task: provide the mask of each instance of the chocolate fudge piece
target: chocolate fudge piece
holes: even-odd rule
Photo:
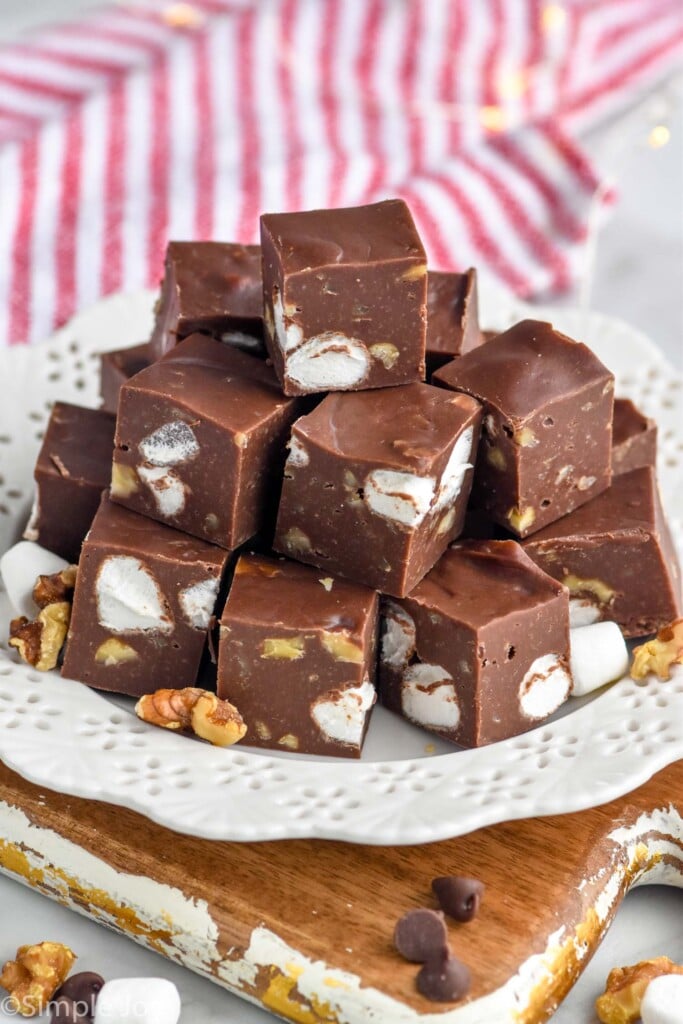
[[[100,354],[100,382],[101,408],[116,415],[120,388],[127,380],[151,364],[152,358],[149,343],[143,344]]]
[[[105,493],[84,545],[78,573],[62,674],[96,688],[139,696],[163,687],[178,688],[195,685],[210,622],[228,554],[220,548],[188,536],[111,502]]]
[[[402,200],[391,200],[363,207],[263,215],[261,221],[266,345],[286,395],[386,387],[424,379],[426,304],[426,256],[408,208]]]
[[[641,413],[631,400],[616,397],[614,404],[612,455],[612,471],[614,475],[630,471],[634,469],[648,466],[655,467],[657,451],[657,426],[655,422]]]
[[[252,554],[240,556],[220,624],[218,694],[236,704],[248,728],[246,744],[309,753],[358,757],[376,695],[374,685],[378,603],[378,595],[368,588],[332,577],[291,561]]]
[[[451,741],[467,747],[479,746],[524,732],[556,710],[570,693],[568,596],[563,587],[539,570],[516,542],[509,541],[466,541],[454,544],[409,596],[400,601],[384,600],[379,672],[380,699],[389,709]]]
[[[264,355],[261,267],[261,251],[258,245],[212,242],[170,242],[167,248],[164,277],[150,344],[154,360],[161,358],[178,342],[196,332],[206,333],[219,340],[258,355]]]
[[[478,323],[478,299],[476,270],[471,268],[462,274],[429,271],[427,277],[427,308],[426,365],[428,377],[439,368],[451,360],[477,347],[484,339]]]
[[[603,620],[617,621],[625,636],[639,636],[654,632],[681,614],[681,574],[675,550],[661,505],[654,471],[646,466],[615,477],[609,489],[586,505],[536,534],[523,544],[527,554],[546,572],[567,586],[570,592],[572,625],[584,625]]]
[[[418,582],[462,529],[481,419],[481,406],[467,395],[454,395],[426,384],[410,384],[402,387],[343,395],[330,393],[310,415],[302,418],[293,426],[274,543],[276,550],[319,567],[326,573],[339,574],[384,592],[403,596]]]
[[[63,402],[56,402],[53,407],[35,467],[36,498],[31,518],[24,535],[26,539],[34,541],[72,563],[78,562],[82,543],[97,510],[103,489],[107,487],[110,479],[115,423],[115,418],[107,412],[90,409]]]
[[[290,424],[302,410],[300,400],[283,397],[272,369],[263,361],[197,333],[173,348],[166,356],[131,379],[121,388],[110,496],[131,509],[231,550],[265,527],[277,504]]]
[[[472,395],[484,403],[484,417],[471,502],[519,537],[525,537],[590,500],[609,485],[614,377],[587,347],[555,331],[549,323],[525,319],[497,337],[435,372],[433,383]]]

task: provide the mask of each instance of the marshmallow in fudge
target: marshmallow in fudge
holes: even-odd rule
[[[218,672],[218,695],[235,703],[248,727],[246,743],[261,747],[358,758],[376,696],[374,688],[378,595],[367,587],[322,574],[319,570],[288,560],[247,553],[239,558],[221,621]]]
[[[474,396],[484,404],[482,435],[472,492],[472,504],[521,538],[564,516],[606,489],[610,483],[614,377],[587,347],[554,330],[549,323],[525,319],[482,346],[437,370],[432,383]]]
[[[562,704],[570,693],[568,594],[562,586],[539,569],[515,541],[461,541],[449,547],[426,577],[402,600],[383,599],[379,671],[380,702],[408,720],[464,747],[476,747],[522,733],[546,718]]]
[[[455,394],[417,382],[397,388],[328,395],[313,412],[297,421],[292,431],[273,547],[283,554],[318,567],[324,575],[340,575],[389,594],[404,595],[426,574],[448,545],[462,531],[481,421],[480,403],[465,394]]]
[[[389,200],[362,207],[264,215],[261,219],[261,240],[263,256],[263,297],[267,347],[284,392],[289,395],[386,387],[424,380],[427,270],[425,252],[408,208],[402,200]]]
[[[78,572],[62,674],[96,688],[139,696],[161,688],[195,686],[221,581],[230,554],[224,550],[170,528],[111,502],[105,493],[83,547]]]

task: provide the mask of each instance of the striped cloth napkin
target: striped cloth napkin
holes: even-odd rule
[[[73,24],[60,25],[0,50],[0,345],[41,341],[79,309],[114,291],[157,285],[168,237],[256,241],[260,211],[368,203],[388,196],[403,195],[414,213],[434,267],[454,270],[474,263],[524,297],[568,289],[575,275],[598,175],[577,142],[577,132],[621,108],[671,71],[683,45],[682,0],[285,0],[192,0],[192,5],[147,0],[113,4]]]

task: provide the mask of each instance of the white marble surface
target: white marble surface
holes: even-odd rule
[[[636,144],[617,162],[621,202],[600,234],[591,306],[602,311],[615,314],[644,329],[679,367],[683,367],[683,188],[683,89],[678,85],[674,91],[675,100],[670,112],[671,144],[657,152]],[[99,971],[108,977],[161,975],[175,981],[183,998],[182,1024],[264,1024],[273,1018],[184,970],[0,876],[0,962],[12,955],[19,944],[49,939],[65,942],[79,952],[79,968]],[[595,997],[602,991],[605,977],[612,967],[664,954],[683,962],[683,891],[646,887],[629,894],[604,942],[562,1007],[555,1013],[552,1024],[589,1024],[596,1020],[592,1009]],[[5,41],[23,30],[97,6],[98,0],[0,0],[0,40]],[[590,152],[598,158],[605,156],[606,133],[601,128],[586,139]],[[0,1021],[16,1020],[0,1008]],[[566,300],[576,302],[576,294]]]

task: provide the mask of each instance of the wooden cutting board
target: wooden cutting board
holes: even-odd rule
[[[448,1024],[542,1024],[562,1001],[600,941],[627,889],[644,880],[683,885],[683,760],[661,772],[634,793],[602,807],[574,814],[498,825],[456,839],[420,846],[386,848],[304,840],[249,844],[214,842],[176,835],[130,811],[46,791],[27,783],[0,764],[0,870],[298,1024],[340,1021],[357,1024],[427,1021]],[[404,962],[392,948],[394,922],[412,906],[435,906],[429,886],[433,876],[455,873],[479,877],[487,887],[479,918],[468,924],[448,923],[452,949],[471,969],[474,984],[466,1001],[452,1004],[429,1003],[415,991],[417,966]]]

